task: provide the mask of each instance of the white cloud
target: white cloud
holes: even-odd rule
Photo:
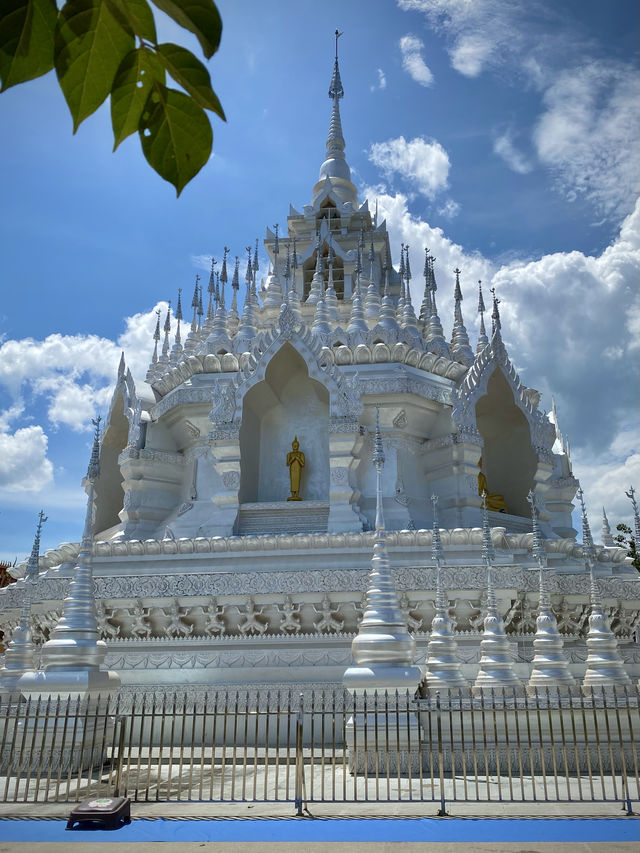
[[[523,39],[521,20],[522,16],[516,4],[506,3],[501,0],[408,0],[398,0],[399,7],[404,10],[422,12],[427,18],[430,28],[444,31],[450,42],[449,52],[452,66],[460,73],[469,77],[477,77],[489,64],[502,62],[507,54],[517,53]]]
[[[524,154],[515,147],[511,131],[509,130],[499,136],[494,140],[493,149],[494,153],[501,157],[510,169],[519,174],[526,174],[530,172],[533,167],[530,161],[526,158]]]
[[[130,370],[137,381],[143,381],[153,349],[152,337],[156,319],[155,309],[126,318],[125,330],[116,342],[93,335],[67,335],[53,334],[40,341],[29,338],[5,341],[0,348],[0,385],[5,387],[14,400],[13,411],[22,406],[23,397],[28,394],[46,399],[48,419],[53,427],[67,426],[76,431],[91,430],[90,421],[99,411],[103,412],[109,403],[122,350]],[[166,312],[166,303],[159,303],[156,308]]]
[[[452,66],[465,75],[475,77],[488,70],[498,72],[502,85],[506,79],[541,92],[540,115],[534,123],[532,138],[539,159],[550,171],[557,188],[570,202],[581,198],[594,206],[597,215],[618,222],[631,211],[640,187],[640,166],[636,152],[640,123],[640,84],[635,63],[606,60],[595,54],[593,40],[582,32],[581,22],[561,9],[561,5],[544,2],[534,4],[510,3],[498,0],[397,0],[400,8],[423,13],[430,28],[443,33],[448,43]],[[493,150],[515,171],[523,173],[531,164],[513,146],[513,140],[508,137],[497,139]]]
[[[491,40],[483,35],[478,33],[471,35],[462,35],[452,49],[450,53],[452,67],[460,73],[468,77],[477,77],[482,71],[485,64],[491,56],[494,46]]]
[[[561,74],[544,94],[545,109],[536,126],[533,137],[540,160],[553,171],[562,192],[583,195],[592,202],[598,211],[606,215],[624,215],[630,211],[640,188],[640,166],[637,154],[637,141],[640,134],[640,83],[636,69],[613,63],[589,63]]]
[[[404,136],[371,145],[368,154],[369,160],[382,170],[388,181],[398,174],[411,188],[429,198],[433,198],[438,192],[446,188],[450,164],[448,154],[439,142],[419,137],[406,141]]]
[[[53,480],[53,465],[47,457],[48,438],[41,427],[32,425],[11,431],[10,423],[23,413],[23,405],[18,404],[0,413],[0,491],[11,495],[15,493],[38,492],[50,485]]]
[[[445,202],[438,210],[438,214],[442,217],[448,219],[453,219],[459,213],[460,209],[460,204],[453,200],[454,199],[448,198]]]
[[[417,37],[411,34],[408,34],[400,39],[399,44],[402,56],[402,64],[404,69],[411,77],[416,82],[425,87],[430,86],[433,82],[433,74],[426,64],[423,58],[422,53],[425,47],[423,42]]]
[[[371,86],[370,89],[372,92],[378,90],[382,90],[386,89],[387,83],[386,76],[382,68],[377,68],[377,84]]]

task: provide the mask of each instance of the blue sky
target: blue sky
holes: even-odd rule
[[[627,0],[542,2],[493,0],[401,0],[394,2],[282,0],[272,3],[231,0],[219,3],[224,25],[221,49],[207,65],[229,121],[214,121],[214,157],[180,197],[145,164],[136,138],[129,138],[113,155],[108,105],[84,123],[73,138],[69,113],[52,74],[0,95],[0,154],[3,166],[0,278],[0,557],[11,558],[29,551],[39,507],[49,513],[42,546],[79,539],[85,502],[79,484],[88,461],[90,415],[107,410],[121,348],[136,377],[143,375],[152,350],[153,312],[158,302],[189,292],[206,256],[219,254],[226,243],[237,254],[275,222],[285,223],[290,203],[299,208],[309,201],[323,155],[330,108],[328,93],[335,27],[342,31],[340,60],[345,97],[341,104],[348,159],[361,199],[377,200],[389,227],[396,266],[400,241],[410,242],[414,273],[421,270],[424,245],[435,254],[444,331],[451,331],[453,267],[461,267],[466,325],[475,339],[476,280],[496,283],[502,300],[504,338],[523,381],[543,391],[541,406],[548,410],[555,395],[561,429],[570,440],[574,470],[583,483],[595,533],[600,533],[600,507],[605,502],[611,523],[630,517],[624,489],[640,483],[638,443],[638,389],[640,221],[637,145],[639,140],[638,5]],[[161,38],[182,43],[189,40],[165,18]]]

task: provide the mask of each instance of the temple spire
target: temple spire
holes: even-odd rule
[[[87,506],[81,544],[62,614],[42,649],[40,672],[27,672],[20,681],[19,686],[25,696],[41,695],[45,696],[54,694],[99,697],[104,701],[121,684],[116,672],[106,672],[101,668],[107,652],[106,643],[101,640],[95,604],[95,594],[93,576],[93,537],[95,486],[100,474],[100,416],[92,422],[95,428],[92,450],[85,481],[87,492]]]
[[[390,293],[390,284],[389,280],[391,267],[391,261],[388,246],[385,254],[384,267],[383,271],[384,275],[384,289],[380,312],[379,325],[384,329],[389,332],[397,334],[399,329],[396,318],[396,313],[392,297]]]
[[[419,315],[419,319],[422,325],[423,334],[429,323],[432,311],[431,298],[430,266],[429,261],[429,249],[425,247],[425,260],[423,272],[425,283],[422,302]]]
[[[425,335],[426,349],[436,355],[441,357],[450,358],[450,352],[449,347],[445,339],[441,322],[437,312],[437,303],[436,298],[437,284],[435,274],[434,264],[436,259],[433,255],[429,255],[428,260],[429,275],[431,299],[431,314]]]
[[[434,493],[431,497],[433,512],[432,547],[432,559],[436,566],[436,589],[435,612],[430,632],[426,662],[425,688],[427,692],[433,692],[447,690],[467,690],[469,686],[461,671],[453,625],[449,615],[447,602],[442,583],[441,568],[445,563],[439,528],[437,507],[438,498]]]
[[[382,475],[385,459],[380,428],[379,408],[376,408],[376,424],[373,445],[372,461],[376,471],[376,507],[374,545],[364,613],[358,628],[358,633],[352,643],[352,652],[355,663],[346,670],[343,679],[346,688],[355,692],[381,690],[414,690],[420,679],[420,670],[413,663],[416,641],[409,633],[398,599],[398,595],[391,572],[382,502]]]
[[[147,382],[152,381],[156,373],[158,360],[158,344],[160,340],[160,312],[159,308],[156,312],[157,319],[153,336],[154,344],[154,348],[151,362],[147,371],[146,378]]]
[[[473,362],[473,353],[469,342],[469,338],[463,320],[461,304],[463,300],[462,290],[460,284],[460,275],[461,271],[457,266],[454,272],[456,278],[454,292],[454,317],[451,344],[451,350],[452,358],[468,366]]]
[[[216,262],[214,257],[211,257],[211,263],[210,276],[207,290],[208,292],[208,303],[205,326],[210,325],[213,319],[214,313],[214,304],[217,304],[217,301],[215,289],[215,270]]]
[[[491,288],[493,307],[491,316],[492,320],[492,339],[494,335],[501,336],[501,322],[499,308],[500,301],[496,295],[495,288]]]
[[[328,272],[328,281],[324,299],[328,314],[328,320],[337,323],[339,319],[338,302],[334,284],[334,268],[335,256],[333,246],[333,238],[331,233],[329,233],[327,262]]]
[[[179,361],[183,351],[181,340],[181,336],[180,325],[183,319],[181,299],[182,288],[178,288],[178,299],[175,314],[176,324],[176,332],[170,358],[171,364],[176,363]]]
[[[35,537],[30,556],[27,565],[24,580],[24,589],[20,620],[14,631],[5,651],[4,665],[0,670],[0,693],[10,694],[15,692],[18,679],[26,672],[33,670],[35,665],[34,660],[35,648],[31,627],[31,616],[32,590],[38,578],[39,570],[39,561],[40,541],[42,526],[47,519],[42,509],[39,513]]]
[[[482,560],[487,572],[487,614],[484,620],[483,637],[480,644],[481,654],[478,673],[473,686],[474,695],[486,691],[502,690],[507,687],[519,689],[523,684],[516,675],[511,651],[504,624],[498,610],[493,579],[493,562],[495,555],[491,537],[485,491],[483,495],[482,526]]]
[[[609,691],[630,686],[631,682],[621,658],[617,642],[603,608],[594,571],[594,566],[597,556],[591,533],[582,489],[578,489],[577,495],[581,506],[583,539],[583,553],[585,560],[585,566],[589,572],[591,608],[586,644],[588,650],[585,675],[582,684],[583,692],[589,694],[595,689],[602,691]]]
[[[234,334],[238,328],[239,319],[237,303],[237,299],[239,288],[239,260],[238,256],[235,256],[235,265],[231,283],[232,289],[232,295],[231,306],[229,310],[228,320],[228,324],[231,334]]]
[[[527,692],[535,695],[539,689],[569,690],[575,686],[575,680],[571,674],[564,650],[563,641],[558,629],[557,621],[553,612],[545,578],[545,571],[547,567],[547,557],[538,521],[538,511],[534,494],[530,489],[527,498],[531,508],[533,539],[533,555],[538,564],[539,580],[539,603],[535,638],[533,642],[535,654],[532,664],[532,672],[527,684]]]
[[[604,506],[603,505],[602,512],[603,517],[602,520],[602,544],[606,547],[615,547],[616,545],[612,535],[611,530]]]
[[[350,202],[355,206],[357,202],[357,192],[351,181],[351,173],[345,157],[345,142],[343,134],[339,105],[340,99],[344,97],[344,90],[341,81],[338,58],[338,40],[342,33],[335,31],[335,60],[328,95],[332,102],[331,118],[326,143],[325,159],[320,168],[318,184],[314,190],[314,198],[323,191],[326,180],[330,179],[331,187],[339,198],[340,202]]]
[[[480,327],[476,350],[476,356],[480,353],[489,342],[485,327],[484,316],[486,309],[483,297],[481,279],[478,282],[478,291],[479,295],[478,302],[478,313],[480,316]]]

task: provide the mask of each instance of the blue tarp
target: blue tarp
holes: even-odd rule
[[[445,818],[395,819],[362,819],[218,820],[159,820],[137,819],[115,830],[78,828],[65,831],[66,822],[61,820],[0,820],[0,842],[85,842],[98,841],[121,842],[187,842],[210,841],[245,842],[276,841],[303,842],[307,841],[418,842],[436,841],[445,842],[624,842],[640,840],[640,819],[633,817],[605,819],[467,819]]]

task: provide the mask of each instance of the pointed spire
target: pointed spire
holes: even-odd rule
[[[170,358],[171,363],[174,364],[179,361],[183,351],[181,340],[180,325],[183,319],[181,299],[182,288],[178,288],[178,296],[177,305],[175,313],[176,325],[176,332]]]
[[[16,686],[19,678],[26,672],[34,669],[35,645],[33,639],[31,627],[31,615],[32,591],[39,575],[39,556],[42,525],[47,519],[42,509],[39,513],[35,537],[25,573],[23,599],[20,620],[13,632],[12,637],[5,650],[4,664],[0,671],[0,694],[10,694],[16,691]]]
[[[491,539],[485,491],[483,495],[482,557],[487,573],[487,614],[484,620],[484,631],[480,646],[481,654],[478,673],[473,686],[474,695],[486,691],[501,690],[508,687],[521,689],[522,683],[516,675],[512,656],[503,621],[498,611],[493,579],[493,562],[495,555]]]
[[[214,304],[217,304],[215,282],[215,270],[216,262],[214,257],[211,257],[211,263],[210,276],[207,290],[209,295],[205,326],[211,324],[214,314]]]
[[[28,673],[21,679],[20,688],[24,695],[47,695],[58,693],[64,695],[99,696],[104,700],[119,687],[120,680],[116,673],[101,670],[107,650],[106,644],[101,640],[95,605],[95,595],[93,577],[93,528],[95,484],[100,474],[99,460],[100,448],[100,417],[93,422],[95,429],[92,451],[86,478],[87,492],[87,507],[80,551],[61,616],[42,649],[41,664],[43,672]]]
[[[482,283],[479,279],[478,284],[479,299],[478,302],[478,313],[480,316],[480,328],[476,350],[476,355],[479,355],[489,342],[486,332],[484,320],[484,314],[486,310],[482,290]]]
[[[329,89],[329,97],[332,101],[332,112],[326,144],[325,160],[319,170],[319,183],[334,178],[348,182],[349,186],[339,183],[335,184],[335,189],[342,201],[351,201],[354,205],[358,203],[355,188],[351,183],[351,173],[345,157],[345,142],[342,129],[339,105],[339,100],[345,95],[340,76],[337,48],[338,38],[343,34],[336,31],[336,51],[333,72]]]
[[[157,319],[153,336],[154,344],[154,348],[151,362],[147,371],[146,378],[147,383],[154,378],[157,370],[158,356],[158,344],[160,340],[160,312],[159,308],[156,312]]]
[[[210,333],[206,339],[213,344],[222,340],[228,340],[230,336],[227,324],[227,314],[225,304],[225,283],[222,279],[222,273],[216,283],[216,287],[219,293],[219,297]]]
[[[375,252],[373,240],[371,240],[368,257],[369,265],[369,284],[367,288],[364,306],[365,316],[374,322],[379,318],[380,308],[380,296],[379,289],[375,279]]]
[[[431,296],[431,283],[429,257],[429,249],[425,247],[425,261],[423,270],[423,274],[425,282],[423,297],[420,310],[419,319],[422,324],[423,332],[428,325],[432,313]]]
[[[316,261],[315,268],[306,302],[308,304],[316,304],[319,299],[323,297],[324,293],[324,264],[322,254],[322,243],[319,232],[316,233]]]
[[[236,339],[236,344],[247,346],[257,333],[257,329],[254,312],[253,301],[251,297],[252,275],[251,255],[252,251],[251,247],[247,247],[248,259],[245,280],[246,289],[243,309],[238,328]]]
[[[327,265],[328,267],[328,281],[324,299],[328,314],[329,321],[337,324],[339,317],[338,300],[334,284],[334,265],[335,259],[333,245],[333,236],[329,232]]]
[[[603,518],[602,519],[602,544],[606,547],[615,547],[616,545],[612,535],[611,530],[606,513],[604,505],[602,511]]]
[[[384,288],[379,321],[379,325],[388,332],[396,335],[399,329],[397,322],[395,309],[390,291],[390,284],[389,280],[391,265],[391,261],[388,246],[385,253],[384,270],[383,268],[384,278]]]
[[[400,323],[402,329],[407,331],[411,335],[416,338],[420,337],[417,321],[411,299],[410,287],[411,273],[409,255],[409,244],[405,245],[405,263],[404,267],[405,273],[405,300]]]
[[[163,328],[164,336],[161,354],[158,360],[159,375],[161,375],[164,371],[169,363],[169,338],[171,327],[171,302],[169,300]]]
[[[401,325],[405,301],[405,263],[404,242],[401,245],[401,250],[399,270],[400,288],[400,293],[398,299],[396,311],[396,318],[399,326]]]
[[[279,246],[279,223],[277,223],[273,226],[274,230],[274,243],[273,247],[274,263],[274,273],[278,278],[279,272],[278,264]]]
[[[347,326],[347,333],[354,335],[368,332],[368,326],[365,319],[360,288],[360,277],[362,268],[361,257],[361,249],[359,244],[357,250],[357,256],[355,268],[355,289],[352,296],[352,305],[349,322]]]
[[[291,289],[296,295],[296,301],[298,301],[297,292],[297,283],[296,278],[298,266],[298,259],[296,245],[296,238],[294,235],[293,240],[291,260],[291,266],[292,278]]]
[[[235,256],[235,261],[234,270],[231,283],[232,289],[232,295],[231,306],[228,313],[228,326],[231,334],[233,335],[237,331],[239,320],[237,301],[239,286],[239,260],[238,256]]]
[[[457,266],[454,272],[456,279],[454,293],[454,318],[451,343],[451,350],[452,358],[457,361],[468,366],[472,363],[474,358],[469,339],[463,320],[461,304],[463,299],[459,278],[461,271]]]
[[[450,352],[449,347],[445,339],[441,322],[437,312],[437,304],[436,297],[437,285],[434,266],[436,258],[430,254],[428,258],[429,266],[429,272],[431,303],[431,314],[425,336],[426,349],[438,356],[450,358]]]
[[[197,312],[198,318],[197,333],[200,335],[202,332],[203,324],[202,319],[204,315],[203,301],[202,294],[202,286],[200,284],[198,294],[198,305]]]
[[[493,303],[493,308],[491,317],[492,319],[492,337],[497,334],[499,337],[501,333],[501,323],[499,309],[500,300],[496,297],[495,288],[491,288]]]
[[[346,688],[357,692],[361,690],[414,690],[420,679],[420,669],[412,665],[415,651],[415,640],[409,633],[399,602],[391,571],[387,548],[382,499],[382,472],[385,460],[379,422],[379,408],[376,408],[376,425],[373,446],[372,462],[376,470],[376,516],[373,553],[364,613],[358,628],[358,633],[352,644],[352,651],[355,664],[347,669],[343,678]]]
[[[631,681],[625,670],[620,654],[617,641],[610,627],[609,621],[602,606],[594,570],[596,555],[585,505],[583,492],[581,487],[577,493],[581,507],[583,538],[583,554],[585,558],[585,564],[590,576],[590,589],[591,609],[586,643],[588,651],[585,675],[582,684],[583,693],[589,694],[595,689],[599,691],[615,691],[616,689],[630,686]]]
[[[469,686],[461,671],[453,625],[449,615],[447,603],[442,583],[441,568],[445,563],[439,528],[437,507],[438,497],[434,494],[431,498],[433,510],[432,558],[436,566],[436,590],[435,613],[430,632],[426,662],[425,688],[429,692],[448,690],[467,690]]]
[[[532,553],[538,564],[539,576],[539,605],[536,623],[536,634],[533,642],[535,653],[530,677],[527,683],[527,693],[535,695],[539,689],[549,689],[566,691],[575,686],[575,680],[571,674],[565,652],[562,638],[559,632],[557,622],[551,607],[551,603],[545,580],[545,571],[547,567],[547,559],[538,521],[538,512],[534,494],[530,489],[527,499],[531,507],[533,539]]]

